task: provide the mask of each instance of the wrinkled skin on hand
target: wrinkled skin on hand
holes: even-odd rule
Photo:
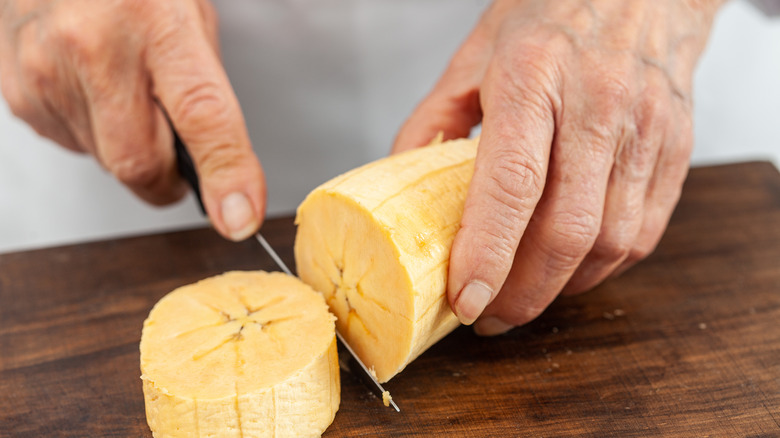
[[[71,150],[92,154],[109,171],[141,197],[154,204],[166,204],[179,199],[187,189],[176,172],[172,135],[163,111],[167,114],[188,147],[200,175],[204,201],[213,225],[222,234],[237,240],[246,237],[260,225],[265,205],[265,186],[259,162],[252,151],[242,114],[219,58],[216,14],[207,0],[59,0],[7,0],[0,3],[0,80],[3,94],[14,114],[27,122],[40,134]]]
[[[691,104],[692,74],[720,1],[642,0],[498,0],[488,9],[435,87],[403,126],[394,144],[394,153],[427,144],[440,130],[448,138],[467,136],[474,125],[482,122],[482,132],[472,181],[461,224],[451,252],[448,292],[451,306],[464,324],[473,323],[478,334],[493,335],[533,320],[559,295],[583,292],[626,269],[652,252],[660,239],[680,195],[692,147]]]

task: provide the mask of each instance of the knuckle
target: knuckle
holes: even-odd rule
[[[206,80],[191,85],[184,89],[180,96],[171,109],[171,116],[183,130],[193,130],[198,131],[227,126],[229,120],[227,115],[231,114],[229,100],[219,85],[213,81]]]
[[[490,160],[492,166],[489,170],[491,196],[508,210],[523,214],[535,204],[544,187],[545,177],[542,161],[513,150],[503,150],[495,153]]]
[[[603,144],[613,147],[619,136],[623,134],[632,100],[632,91],[626,79],[618,73],[608,73],[598,72],[585,83],[586,89],[589,96],[586,101],[589,108],[584,110],[591,114],[585,119],[584,130]]]
[[[663,234],[663,230],[645,233],[636,240],[630,249],[627,257],[626,258],[627,262],[634,263],[644,259],[654,252]]]
[[[501,260],[511,260],[521,231],[520,227],[527,222],[543,189],[543,171],[540,165],[531,160],[527,160],[514,153],[500,154],[497,160],[493,160],[488,177],[488,182],[482,195],[491,205],[492,215],[479,217],[482,222],[471,224],[465,223],[462,225],[476,227],[485,238],[480,240],[480,245],[485,245],[481,252]]]
[[[645,127],[649,129],[656,129],[665,126],[670,123],[672,119],[670,109],[668,93],[656,87],[648,87],[643,93],[638,107],[640,127]],[[646,134],[652,135],[652,131],[645,131]]]
[[[587,146],[589,151],[592,155],[593,159],[601,161],[609,159],[613,159],[621,137],[623,134],[623,130],[620,126],[619,122],[612,116],[604,116],[602,113],[603,118],[595,120],[582,126],[576,140],[582,144]]]
[[[507,68],[508,72],[523,72],[524,76],[531,80],[536,80],[540,83],[546,83],[554,77],[558,69],[557,55],[559,51],[550,43],[531,40],[527,39],[524,35],[518,35],[518,37],[503,39],[508,43],[504,46],[499,46],[497,52],[499,62]]]
[[[205,179],[215,175],[236,173],[234,172],[242,161],[242,156],[233,143],[218,143],[208,147],[198,154],[198,170]]]
[[[29,75],[39,72],[49,70],[49,64],[44,56],[42,51],[37,49],[37,47],[32,47],[29,45],[24,45],[18,52],[18,64],[21,77],[29,77]]]
[[[560,74],[555,55],[550,48],[543,44],[524,43],[499,52],[492,62],[490,67],[491,73],[497,80],[486,83],[494,86],[509,89],[510,93],[495,93],[513,98],[515,104],[523,109],[538,110],[546,110],[549,114],[549,107],[554,106],[553,102],[555,93],[550,93],[560,81]]]
[[[621,232],[606,231],[599,235],[593,246],[591,252],[599,257],[600,259],[614,261],[622,260],[628,257],[633,247],[634,242],[632,238]]]
[[[127,185],[131,186],[142,187],[154,185],[164,174],[162,162],[151,154],[137,153],[136,154],[126,155],[115,158],[106,163],[106,167],[118,180]]]
[[[56,38],[57,44],[65,54],[74,60],[77,64],[88,66],[100,61],[104,59],[110,50],[107,46],[108,42],[104,35],[100,35],[100,31],[96,27],[94,23],[90,25],[86,23],[76,14],[71,13],[64,19],[59,21],[56,30]],[[98,27],[102,27],[101,23]]]
[[[550,222],[549,234],[545,240],[547,246],[546,251],[555,265],[566,267],[576,265],[588,252],[593,246],[599,231],[600,223],[599,217],[586,209],[574,208],[558,212]]]
[[[601,103],[603,108],[615,108],[615,110],[622,110],[631,102],[635,91],[632,86],[634,82],[630,80],[635,76],[635,65],[631,57],[622,57],[606,59],[597,52],[590,52],[585,59],[585,84],[591,96]]]
[[[20,72],[20,76],[28,88],[31,93],[41,93],[45,90],[49,89],[54,77],[54,69],[52,64],[42,51],[36,48],[26,48],[20,52],[18,60]]]
[[[600,74],[600,78],[596,83],[594,91],[596,95],[603,103],[606,108],[614,108],[615,111],[621,111],[631,99],[631,91],[625,76],[613,73],[606,73],[602,71]]]
[[[472,212],[484,210],[486,202],[492,214],[464,215],[461,227],[480,237],[474,239],[475,245],[470,251],[475,257],[503,270],[510,267],[523,228],[530,217],[536,203],[541,195],[544,183],[543,168],[539,161],[530,159],[515,151],[495,151],[492,156],[482,162],[491,164],[487,174],[487,183],[478,197],[470,198],[466,210]]]
[[[645,137],[640,136],[628,140],[615,159],[615,172],[621,179],[627,183],[637,183],[648,181],[651,177],[658,157],[659,147],[656,143]]]

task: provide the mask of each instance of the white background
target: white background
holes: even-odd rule
[[[399,126],[437,78],[486,5],[487,0],[399,0],[391,2],[364,2],[353,0],[223,0],[216,3],[221,15],[224,62],[246,115],[250,134],[268,176],[270,217],[291,213],[309,190],[337,174],[386,154]],[[170,208],[153,208],[140,202],[89,159],[67,152],[40,138],[23,123],[13,118],[4,102],[0,106],[0,252],[199,226],[205,224],[190,198]],[[697,69],[694,96],[696,145],[693,157],[695,165],[768,158],[780,164],[780,18],[770,19],[744,1],[729,2],[719,15],[708,48]]]

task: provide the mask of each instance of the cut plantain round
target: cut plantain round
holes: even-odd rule
[[[155,437],[319,437],[332,421],[340,403],[340,386],[334,320],[321,296],[296,278],[280,273],[259,272],[231,272],[176,289],[157,302],[144,324],[141,342],[141,366],[147,421]]]
[[[331,310],[337,317],[337,327],[367,366],[373,368],[379,381],[386,382],[429,347],[458,326],[459,322],[450,309],[446,293],[449,254],[454,237],[459,228],[467,189],[473,174],[477,140],[456,140],[410,151],[373,162],[335,178],[312,191],[298,209],[296,221],[298,226],[294,250],[299,274],[302,280],[323,293]]]

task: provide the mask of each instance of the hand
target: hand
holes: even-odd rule
[[[168,115],[190,151],[199,173],[205,205],[214,226],[222,234],[235,240],[246,238],[260,226],[265,204],[265,185],[260,165],[252,150],[241,111],[219,59],[215,11],[206,0],[134,1],[72,0],[51,1],[35,0],[0,0],[0,76],[2,92],[14,114],[27,122],[39,133],[72,150],[92,154],[109,171],[141,197],[154,204],[165,204],[177,200],[185,193],[186,187],[176,171],[172,135],[164,113]]]
[[[447,139],[467,136],[474,125],[482,121],[482,134],[461,224],[451,251],[448,291],[451,307],[465,325],[476,321],[475,332],[491,336],[535,319],[560,293],[579,293],[628,268],[654,250],[675,207],[687,171],[692,144],[691,103],[692,73],[720,1],[627,0],[497,0],[481,19],[436,86],[401,129],[394,147],[394,153],[426,144],[441,130]]]

